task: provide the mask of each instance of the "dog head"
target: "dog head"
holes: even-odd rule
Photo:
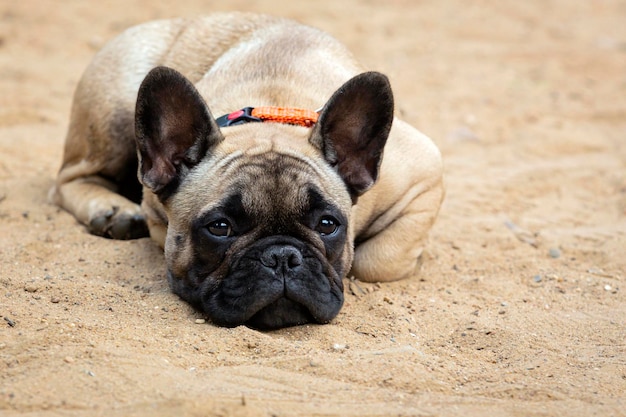
[[[343,303],[343,279],[350,270],[353,254],[353,239],[350,218],[352,204],[375,183],[393,116],[393,99],[388,81],[382,74],[370,72],[356,76],[339,88],[326,104],[313,128],[275,123],[250,123],[220,129],[205,102],[192,83],[175,70],[159,66],[149,73],[140,87],[136,109],[136,138],[139,160],[139,178],[146,189],[156,195],[167,213],[168,223],[165,251],[169,282],[174,292],[208,315],[215,324],[227,326],[245,325],[266,329],[312,322],[325,323],[335,318]]]

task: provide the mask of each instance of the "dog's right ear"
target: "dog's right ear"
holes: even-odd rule
[[[139,160],[139,177],[141,182],[155,193],[163,201],[176,189],[182,179],[191,168],[199,163],[209,150],[224,139],[207,105],[193,84],[179,72],[167,67],[156,67],[147,74],[139,89],[135,115],[135,134]]]

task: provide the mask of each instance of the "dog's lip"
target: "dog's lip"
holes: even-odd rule
[[[306,306],[291,299],[285,296],[281,296],[272,302],[266,305],[255,313],[245,321],[245,325],[251,328],[262,330],[269,330],[300,325],[313,322],[322,323],[314,317]],[[282,313],[270,310],[281,308],[281,304],[285,307],[289,306],[289,309],[283,317],[279,317],[276,313]],[[263,321],[266,314],[270,315],[267,320]]]
[[[220,311],[207,312],[211,318],[216,324],[229,327],[235,327],[241,325],[245,325],[252,328],[267,330],[293,326],[312,322],[323,323],[330,321],[326,321],[318,320],[306,305],[289,297],[284,293],[279,293],[264,303],[254,310],[249,309],[243,314],[238,317],[231,317],[225,320],[229,313]],[[284,316],[279,323],[271,324],[267,322],[279,320],[278,314]],[[284,308],[289,307],[289,310],[279,311],[281,310],[271,311],[281,307],[281,303]],[[268,315],[264,321],[260,321],[264,315]],[[288,317],[293,314],[295,317]]]
[[[234,315],[233,311],[208,309],[205,303],[203,309],[215,324],[227,327],[234,327],[242,325],[261,330],[268,330],[288,327],[310,323],[326,324],[330,322],[339,312],[343,304],[343,294],[341,293],[335,303],[321,305],[295,299],[285,292],[277,292],[274,296],[257,305],[254,309],[249,308]],[[331,296],[337,298],[337,294]]]
[[[269,311],[273,308],[280,307],[280,303],[285,308],[289,307],[297,309],[296,312],[305,313],[307,320],[295,322],[287,318],[283,321],[287,324],[278,325],[274,327],[286,327],[311,322],[323,324],[331,321],[338,313],[343,305],[344,299],[342,290],[337,291],[331,287],[326,295],[328,298],[323,301],[319,299],[313,300],[302,296],[302,293],[294,288],[290,288],[283,280],[283,290],[275,293],[273,297],[267,298],[261,306],[253,311],[248,311],[247,317],[243,323],[247,323],[255,317]],[[281,314],[281,311],[276,312]]]

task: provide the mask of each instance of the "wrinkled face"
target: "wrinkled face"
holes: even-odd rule
[[[263,329],[282,327],[310,322],[327,323],[335,317],[343,304],[343,290],[342,279],[349,270],[352,257],[352,248],[349,237],[349,222],[350,198],[344,186],[330,175],[320,175],[320,168],[309,160],[286,154],[269,151],[251,155],[236,152],[224,158],[218,163],[207,163],[192,171],[179,191],[167,205],[170,220],[165,250],[169,280],[174,292],[203,311],[217,324],[227,326],[247,325]]]

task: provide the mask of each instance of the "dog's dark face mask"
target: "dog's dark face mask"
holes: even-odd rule
[[[170,284],[174,292],[208,315],[214,323],[226,326],[247,325],[254,328],[269,329],[312,322],[327,323],[337,315],[343,304],[342,280],[349,271],[353,253],[349,216],[352,203],[373,185],[377,178],[383,150],[393,117],[393,101],[386,77],[376,73],[361,74],[344,84],[327,103],[313,129],[289,126],[280,131],[295,134],[306,154],[269,147],[262,151],[247,152],[244,148],[257,139],[266,141],[278,128],[262,127],[228,127],[246,133],[237,141],[234,130],[222,132],[194,86],[181,75],[171,69],[157,68],[148,74],[139,91],[136,114],[136,133],[139,158],[139,177],[146,188],[158,196],[168,215],[168,229],[165,250]]]

